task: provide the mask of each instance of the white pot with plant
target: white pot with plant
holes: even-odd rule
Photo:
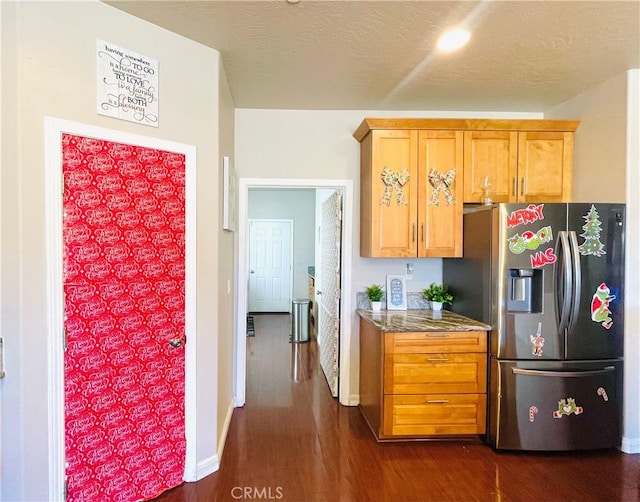
[[[423,298],[430,301],[432,310],[435,311],[441,311],[443,304],[452,304],[453,296],[448,291],[448,287],[443,284],[430,283],[432,284],[430,286],[422,291]]]
[[[365,290],[367,297],[371,303],[372,311],[376,312],[381,310],[381,302],[384,292],[381,286],[377,284],[372,284],[374,285],[366,286]]]

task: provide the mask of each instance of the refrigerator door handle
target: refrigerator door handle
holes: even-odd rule
[[[569,235],[573,272],[573,284],[571,312],[570,313],[568,328],[568,332],[571,333],[574,329],[577,322],[578,314],[580,305],[581,291],[581,267],[579,247],[576,232],[570,230]]]
[[[586,371],[558,371],[538,370],[534,370],[518,368],[512,368],[512,372],[515,374],[519,374],[537,376],[548,376],[565,378],[576,377],[595,376],[615,371],[615,366],[608,366],[602,369]]]
[[[556,249],[556,255],[560,254],[562,258],[555,270],[556,276],[556,298],[560,299],[560,289],[562,289],[562,304],[558,301],[556,306],[560,313],[558,328],[559,334],[564,335],[566,329],[569,321],[570,312],[572,300],[573,282],[570,250],[568,237],[566,231],[559,231]],[[562,279],[562,284],[559,284],[560,278]]]

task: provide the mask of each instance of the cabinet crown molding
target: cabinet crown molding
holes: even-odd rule
[[[452,119],[430,118],[365,118],[358,127],[352,136],[361,143],[370,131],[380,129],[388,130],[393,129],[408,129],[467,130],[490,131],[498,130],[503,131],[529,131],[534,132],[538,131],[553,132],[575,132],[581,121],[574,120],[506,119]]]

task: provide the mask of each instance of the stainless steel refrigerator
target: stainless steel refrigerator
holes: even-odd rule
[[[455,296],[452,310],[491,325],[487,441],[498,450],[574,450],[618,447],[621,440],[621,420],[624,320],[624,266],[625,204],[546,203],[542,204],[499,204],[468,209],[464,215],[464,258],[443,260],[443,279]]]

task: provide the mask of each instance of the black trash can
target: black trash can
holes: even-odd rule
[[[291,341],[294,343],[305,342],[309,342],[309,318],[310,300],[306,299],[294,299],[292,302],[291,336]]]

